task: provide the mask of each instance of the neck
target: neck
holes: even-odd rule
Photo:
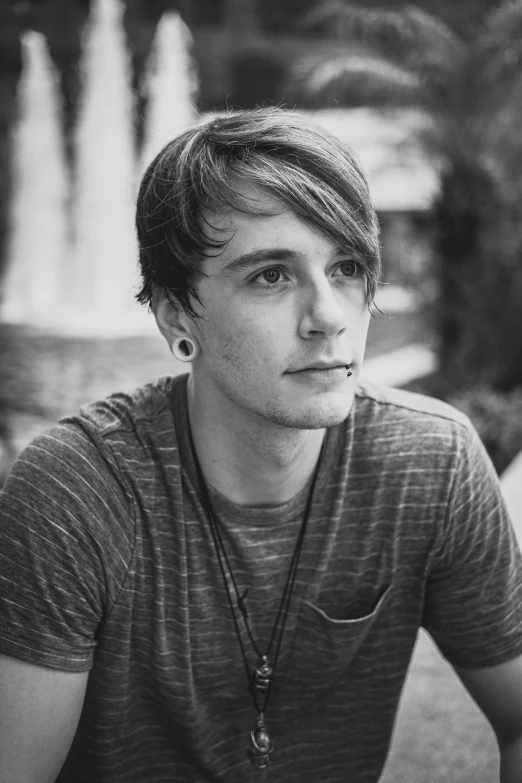
[[[189,418],[194,444],[204,477],[209,484],[234,503],[246,506],[277,506],[290,500],[301,491],[311,478],[316,466],[324,436],[325,430],[303,430],[287,428],[272,423],[261,417],[257,419],[224,397],[208,399],[197,391],[191,374],[188,386],[188,400]]]

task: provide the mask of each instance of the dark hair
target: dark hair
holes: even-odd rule
[[[380,272],[380,254],[378,223],[363,173],[350,153],[338,139],[300,114],[275,107],[217,115],[208,122],[185,132],[167,145],[150,164],[143,178],[138,195],[136,219],[142,286],[136,297],[139,302],[151,304],[155,289],[163,290],[169,298],[173,297],[190,315],[195,315],[193,301],[199,301],[195,286],[201,275],[201,257],[211,249],[221,249],[230,239],[212,240],[206,234],[202,210],[218,210],[229,207],[252,214],[259,214],[259,207],[239,195],[235,186],[238,179],[266,190],[306,223],[353,254],[366,276],[368,302],[372,301]]]

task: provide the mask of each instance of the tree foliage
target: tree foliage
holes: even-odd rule
[[[323,35],[345,44],[344,51],[305,59],[296,65],[294,76],[295,94],[317,106],[330,104],[335,99],[337,105],[371,104],[416,107],[428,113],[433,120],[422,138],[426,151],[440,164],[440,192],[433,211],[436,250],[441,294],[438,314],[440,366],[450,388],[481,381],[502,389],[522,385],[522,232],[518,215],[522,189],[522,143],[518,130],[522,116],[522,0],[510,0],[494,8],[476,25],[474,37],[466,40],[442,20],[415,5],[397,9],[360,6],[340,0],[327,0],[306,16],[305,27],[311,35]]]
[[[462,36],[468,38],[473,36],[476,20],[491,10],[498,4],[498,0],[440,0],[417,0],[417,7],[429,13],[434,14]],[[276,34],[297,28],[304,15],[318,5],[318,0],[262,0],[258,4],[261,25],[266,32]],[[364,6],[368,8],[383,7],[383,0],[365,0]],[[397,9],[401,4],[400,0],[386,0],[386,9]]]

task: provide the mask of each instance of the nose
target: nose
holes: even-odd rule
[[[316,282],[307,293],[300,321],[299,332],[300,336],[306,339],[310,339],[320,335],[330,337],[343,334],[347,328],[348,315],[346,311],[347,304],[339,298],[328,279],[324,278]]]

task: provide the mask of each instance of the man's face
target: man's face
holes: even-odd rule
[[[194,332],[202,351],[193,366],[196,388],[221,399],[248,419],[299,429],[314,429],[332,426],[346,419],[353,401],[354,388],[363,358],[370,316],[366,300],[365,277],[349,254],[312,229],[274,198],[245,186],[241,192],[259,200],[265,214],[253,216],[233,210],[221,214],[209,213],[205,216],[216,228],[207,228],[207,234],[220,241],[232,237],[222,252],[204,260],[202,269],[208,276],[197,285],[202,304],[201,317],[193,321]]]

